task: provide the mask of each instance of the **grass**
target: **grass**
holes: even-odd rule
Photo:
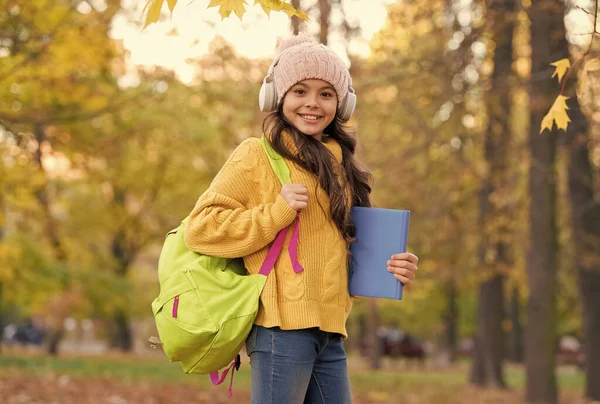
[[[48,374],[62,374],[85,377],[115,378],[125,383],[154,382],[191,384],[210,385],[209,377],[202,375],[186,375],[179,364],[172,364],[165,360],[153,360],[128,356],[120,357],[108,357],[60,358],[48,357],[0,356],[0,369],[9,369],[34,376],[42,376]],[[236,384],[250,387],[250,371],[246,366],[236,373]]]
[[[193,384],[199,387],[210,386],[210,379],[204,375],[188,375],[183,372],[179,364],[172,364],[162,359],[151,359],[127,356],[57,358],[36,356],[0,356],[0,370],[22,373],[32,376],[55,375],[66,375],[86,377],[115,378],[124,383],[157,382],[179,384]],[[374,391],[394,391],[398,390],[417,391],[427,386],[436,386],[435,390],[454,389],[467,384],[469,362],[463,362],[448,370],[424,369],[407,369],[406,367],[390,366],[388,362],[385,370],[373,371],[364,367],[361,360],[357,358],[351,358],[349,362],[353,389],[358,394],[368,394]],[[560,392],[582,392],[584,387],[584,377],[582,373],[566,369],[559,369],[557,373]],[[509,388],[523,390],[525,383],[524,370],[521,366],[507,365],[505,376]],[[246,357],[242,366],[236,374],[236,386],[244,391],[250,388],[250,372]]]

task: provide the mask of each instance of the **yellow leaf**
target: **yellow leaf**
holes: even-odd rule
[[[232,11],[233,11],[241,20],[245,12],[245,8],[244,5],[247,4],[245,0],[210,0],[208,7],[219,7],[219,13],[223,19],[228,18]]]
[[[145,21],[144,28],[145,28],[149,25],[158,21],[164,0],[149,0],[147,4],[148,10]]]
[[[552,76],[553,77],[557,75],[558,75],[558,80],[559,84],[561,83],[562,79],[568,68],[570,68],[570,62],[568,58],[565,58],[550,64],[556,67],[555,71]]]
[[[282,7],[281,6],[281,1],[277,0],[255,0],[254,5],[259,4],[260,4],[267,17],[270,17],[270,12],[273,11],[281,11]]]
[[[270,16],[270,11],[282,11],[286,13],[290,18],[296,16],[304,20],[308,20],[308,15],[304,12],[293,7],[292,5],[281,0],[255,0],[254,4],[260,4],[263,10],[267,16]]]
[[[570,97],[566,97],[560,94],[556,99],[553,105],[547,115],[543,119],[541,125],[540,133],[542,133],[544,129],[552,130],[553,126],[553,122],[556,122],[557,129],[562,129],[566,131],[569,122],[571,122],[566,111],[569,109],[565,101]]]
[[[167,0],[168,6],[171,13],[173,12],[174,8],[176,5],[178,0]]]
[[[305,21],[309,19],[308,15],[304,12],[300,10],[297,10],[296,15],[296,16]]]
[[[285,3],[284,3],[282,7],[282,11],[284,11],[290,18],[294,16],[296,16],[304,20],[307,20],[308,18],[307,14],[302,11],[295,9],[292,5]]]

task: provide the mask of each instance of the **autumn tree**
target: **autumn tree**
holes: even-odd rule
[[[114,104],[116,88],[110,74],[112,58],[116,56],[116,49],[108,34],[112,18],[120,7],[118,1],[110,1],[100,9],[79,9],[80,2],[51,2],[41,1],[29,2],[10,0],[2,16],[0,33],[3,37],[4,50],[7,55],[2,61],[0,79],[3,108],[0,108],[0,122],[20,147],[26,147],[20,157],[24,163],[36,169],[35,174],[36,180],[33,192],[39,208],[36,213],[42,226],[37,230],[49,247],[53,258],[60,267],[67,268],[69,264],[68,249],[61,234],[60,220],[56,215],[53,186],[49,177],[47,159],[52,149],[52,139],[48,137],[49,129],[53,126],[75,121],[89,119],[100,114]],[[62,325],[64,318],[59,315],[52,315],[48,318],[54,323],[49,344],[49,351],[55,354],[62,332]],[[64,296],[72,293],[67,275],[62,281]],[[60,304],[75,301],[66,297],[62,300],[58,297],[52,300]],[[52,313],[64,313],[70,310],[51,310]],[[93,47],[88,46],[91,41],[97,45]],[[47,308],[52,308],[54,304],[49,303]]]
[[[505,343],[503,326],[505,293],[504,292],[505,274],[513,264],[511,255],[512,241],[510,221],[510,199],[506,196],[510,193],[509,149],[511,145],[511,130],[508,119],[511,106],[511,86],[513,51],[512,46],[515,15],[515,3],[511,1],[504,2],[492,2],[487,10],[488,26],[493,44],[493,70],[486,96],[488,121],[484,141],[484,157],[488,167],[484,176],[480,193],[480,221],[482,226],[480,252],[481,267],[485,274],[479,288],[479,299],[477,319],[477,332],[475,342],[475,354],[471,376],[471,381],[476,384],[487,384],[504,389],[503,361],[505,357]]]
[[[532,3],[527,13],[531,22],[532,70],[532,77],[537,77],[544,72],[546,78],[530,82],[529,93],[531,104],[531,125],[529,141],[531,160],[529,179],[530,199],[530,244],[528,248],[527,271],[529,294],[527,305],[527,323],[525,331],[526,398],[529,403],[544,403],[551,404],[557,402],[557,391],[555,370],[556,334],[556,302],[557,280],[556,276],[558,244],[557,237],[556,211],[557,195],[556,180],[557,130],[547,131],[540,135],[540,124],[552,100],[551,90],[550,64],[568,55],[564,39],[564,30],[555,28],[563,25],[564,5],[558,0],[541,0]]]

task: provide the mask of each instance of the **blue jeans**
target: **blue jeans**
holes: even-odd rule
[[[324,332],[316,328],[297,330],[282,330],[278,328],[266,328],[254,325],[246,342],[246,346],[252,369],[251,404],[346,404],[352,402],[347,363],[341,335]]]

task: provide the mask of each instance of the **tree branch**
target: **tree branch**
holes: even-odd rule
[[[571,73],[574,69],[577,64],[582,60],[583,60],[583,57],[579,57],[568,70],[563,78],[561,86],[560,95],[564,95],[564,91],[566,83]]]
[[[593,43],[595,38],[595,34],[598,33],[600,34],[597,30],[598,17],[600,0],[596,0],[595,7],[595,12],[593,22],[593,31],[591,40],[590,45],[587,52],[584,55],[584,56],[590,53],[592,49]]]
[[[591,12],[587,10],[580,6],[576,6],[576,8],[581,10],[585,12],[587,14],[591,16],[593,16],[595,15]]]

